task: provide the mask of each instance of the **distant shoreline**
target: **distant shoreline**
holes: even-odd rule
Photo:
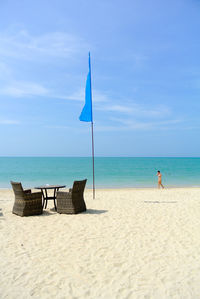
[[[182,187],[176,186],[172,186],[174,187],[166,187],[163,189],[159,189],[156,187],[122,187],[116,188],[118,187],[112,188],[114,187],[107,188],[109,187],[104,188],[106,187],[98,188],[100,187],[96,188],[95,187],[95,191],[115,191],[113,190],[124,191],[122,190],[126,191],[143,190],[160,190],[164,192],[166,190],[183,189],[200,189],[200,186],[180,186]],[[0,191],[12,191],[12,188],[1,188],[0,186]],[[94,190],[91,188],[86,188],[86,190],[90,191]],[[71,188],[70,186],[61,190],[65,191],[65,189],[67,189]],[[33,186],[31,189],[37,190]]]

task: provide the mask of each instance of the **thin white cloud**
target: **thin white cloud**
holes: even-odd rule
[[[102,125],[95,126],[95,131],[100,131],[98,132],[105,131],[126,131],[144,131],[159,130],[167,130],[174,129],[173,127],[161,126],[161,125],[157,123],[153,123],[149,122],[150,123],[135,122],[134,124],[125,126],[115,126],[111,125],[105,126],[100,126]]]
[[[55,91],[49,89],[41,84],[36,83],[32,82],[20,81],[11,81],[7,86],[1,87],[0,91],[0,95],[1,94],[15,98],[19,98],[28,97],[38,96],[50,98],[61,99],[71,101],[77,101],[84,102],[85,100],[85,90],[81,89],[73,93],[68,95],[60,94]],[[109,100],[108,96],[105,94],[97,90],[93,90],[93,102],[95,103],[108,102]]]
[[[47,34],[43,34],[35,36],[31,35],[28,31],[22,30],[14,33],[6,32],[0,32],[0,55],[9,56],[31,60],[40,56],[41,56],[45,59],[50,56],[57,57],[66,58],[81,52],[86,51],[90,48],[88,44],[81,38],[74,35],[62,32],[51,32]]]
[[[115,125],[111,125],[105,126],[97,125],[96,128],[97,131],[123,131],[142,130],[151,130],[158,129],[156,130],[164,129],[168,129],[173,128],[175,124],[176,125],[183,122],[181,119],[171,119],[163,121],[149,121],[151,122],[132,120],[133,119],[113,118],[109,119],[116,124]]]
[[[50,126],[45,126],[45,128],[52,129],[64,129],[71,130],[74,128],[69,126],[56,125],[52,125]]]
[[[94,104],[95,104],[94,108],[98,110],[107,111],[108,113],[112,112],[112,116],[110,116],[108,121],[111,122],[108,126],[97,125],[96,130],[99,131],[116,131],[139,130],[149,130],[165,128],[168,126],[177,124],[181,122],[181,120],[177,119],[158,121],[158,118],[165,117],[171,112],[169,108],[162,106],[150,109],[145,108],[141,105],[135,104],[131,104],[127,103],[127,105],[111,104],[115,101],[105,93],[103,93],[97,90],[94,90],[93,95]],[[5,95],[17,98],[22,97],[28,97],[39,96],[49,98],[54,98],[66,100],[71,101],[79,101],[83,102],[85,97],[85,93],[84,88],[70,95],[56,95],[56,93],[46,88],[40,84],[29,82],[18,82],[14,81],[10,86],[5,87],[0,91]],[[6,120],[0,122],[2,124],[18,124],[18,122]],[[65,129],[71,129],[67,126],[52,126],[48,128]],[[126,114],[126,118],[120,117]],[[152,121],[145,121],[150,118]],[[129,117],[134,117],[134,121],[132,118]]]
[[[100,103],[104,102],[103,103],[111,101],[110,100],[109,94],[108,96],[106,93],[105,93],[101,91],[94,89],[93,91],[93,95],[92,99],[93,97],[93,102],[96,103]]]
[[[0,119],[0,125],[16,125],[20,124],[20,122],[16,120],[6,119]]]
[[[153,108],[151,108],[147,109],[147,108],[137,104],[130,104],[130,101],[126,101],[127,105],[111,104],[102,106],[97,106],[96,109],[99,110],[110,112],[113,112],[125,114],[142,117],[163,117],[169,115],[171,112],[168,106],[160,106]],[[125,100],[124,100],[120,102],[125,102]]]
[[[134,121],[136,122],[131,122],[123,123],[122,125],[118,123],[116,126],[112,125],[103,126],[101,125],[96,125],[95,127],[95,131],[127,131],[144,130],[151,130],[155,128],[156,124],[151,122],[147,122],[149,123]]]
[[[110,112],[114,112],[118,114],[126,114],[130,116],[139,117],[157,118],[161,118],[169,116],[171,113],[171,109],[168,107],[164,105],[160,105],[156,107],[145,107],[144,105],[140,105],[135,103],[133,103],[133,101],[129,99],[114,99],[114,96],[106,92],[103,92],[95,89],[94,88],[92,97],[95,109],[95,110],[99,111]],[[80,90],[73,93],[69,95],[54,95],[54,97],[62,99],[70,100],[75,101],[84,101],[85,99],[85,91],[84,89],[80,89]],[[125,105],[118,104],[119,102],[126,103]]]
[[[55,97],[66,100],[79,101],[84,101],[85,96],[84,91],[82,88],[81,90],[80,90],[68,95],[58,95]]]
[[[1,94],[13,97],[17,97],[17,98],[21,97],[38,96],[46,96],[49,94],[49,90],[41,85],[36,83],[28,82],[13,82],[8,85],[2,88],[1,90]]]
[[[117,105],[108,105],[110,106],[105,106],[97,107],[97,110],[108,111],[113,112],[128,113],[128,114],[132,113],[132,111],[133,109],[127,106]]]
[[[170,120],[158,121],[145,122],[143,121],[142,123],[152,124],[165,125],[181,123],[184,120],[180,119],[168,119]],[[137,122],[134,120],[130,119],[126,119],[114,117],[112,117],[111,120],[116,122],[121,123],[125,125],[131,126],[137,124],[135,123],[139,124],[141,122]]]
[[[81,89],[69,95],[54,95],[54,97],[67,100],[78,101],[85,101],[85,90],[83,89]],[[93,92],[92,97],[92,101],[95,103],[103,102],[107,102],[109,101],[109,97],[105,94],[99,91],[94,89]]]

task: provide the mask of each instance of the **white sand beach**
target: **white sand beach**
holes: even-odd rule
[[[0,190],[0,298],[120,298],[200,298],[200,188],[179,188],[161,190],[153,189],[133,189],[97,190],[96,199],[92,200],[92,190],[86,190],[85,199],[88,210],[84,213],[75,215],[61,215],[54,212],[52,202],[41,216],[21,217],[12,214],[14,196],[12,190]]]

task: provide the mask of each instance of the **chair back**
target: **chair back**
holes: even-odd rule
[[[83,194],[87,180],[86,178],[85,180],[79,181],[74,181],[72,191],[72,199],[81,198],[83,198]]]
[[[21,182],[15,182],[11,181],[11,184],[16,198],[20,198],[24,196],[24,192]]]

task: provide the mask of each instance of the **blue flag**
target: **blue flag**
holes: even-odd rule
[[[86,83],[85,94],[85,104],[81,113],[80,118],[79,116],[80,121],[91,122],[93,122],[92,107],[92,97],[91,80],[91,73],[90,56],[90,52],[89,55],[89,70]]]

